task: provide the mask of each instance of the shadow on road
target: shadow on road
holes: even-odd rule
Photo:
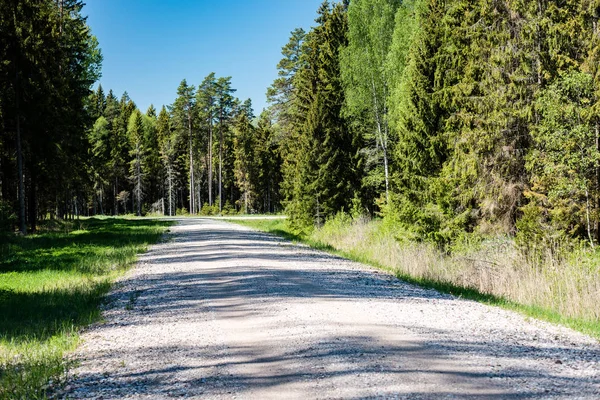
[[[114,368],[109,375],[114,384],[106,385],[106,372],[89,373],[81,378],[80,386],[103,386],[104,398],[120,398],[130,393],[133,386],[139,395],[155,395],[166,391],[171,395],[204,396],[233,393],[243,396],[269,389],[284,396],[302,397],[302,388],[308,385],[323,397],[366,398],[376,393],[379,398],[462,398],[493,399],[524,398],[564,398],[574,394],[582,398],[600,397],[600,375],[564,374],[562,369],[548,366],[584,360],[597,364],[600,358],[597,348],[586,349],[561,342],[540,344],[474,337],[459,337],[451,341],[447,330],[418,326],[419,315],[404,325],[379,318],[377,324],[347,321],[330,313],[337,334],[328,334],[322,318],[301,320],[306,332],[320,332],[303,341],[293,318],[283,322],[277,319],[263,321],[255,341],[241,338],[226,345],[192,343],[188,346],[160,346],[135,348],[128,354],[119,354],[124,359],[151,360],[154,354],[168,354],[183,361],[170,365]],[[270,235],[231,227],[225,224],[199,229],[193,227],[198,221],[186,221],[165,251],[145,254],[142,261],[153,266],[178,265],[177,272],[149,273],[139,276],[133,288],[118,293],[121,298],[137,298],[132,314],[137,316],[133,325],[168,324],[202,320],[208,314],[218,322],[227,320],[234,333],[242,334],[244,321],[261,318],[267,312],[280,312],[283,306],[309,309],[316,301],[322,308],[359,300],[372,301],[375,308],[382,302],[392,302],[400,311],[407,302],[428,305],[455,301],[452,297],[406,284],[388,275],[358,268],[340,258],[293,245]],[[103,353],[94,363],[110,365],[118,361],[113,353]],[[288,338],[269,334],[268,328],[291,332]],[[119,326],[124,321],[108,321],[97,332]],[[194,363],[184,362],[191,357],[199,361]],[[533,358],[541,367],[532,367]]]

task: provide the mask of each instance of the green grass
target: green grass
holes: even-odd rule
[[[0,236],[0,399],[46,399],[50,385],[60,385],[70,365],[63,355],[77,346],[79,329],[97,320],[100,316],[99,306],[114,280],[124,272],[136,260],[136,255],[160,239],[170,222],[145,219],[92,218],[68,223],[50,222],[42,225],[39,234],[27,236]]]
[[[435,289],[441,292],[518,312],[529,317],[565,326],[600,339],[600,325],[597,319],[568,316],[550,307],[542,307],[537,305],[525,304],[510,300],[502,296],[486,293],[471,287],[466,287],[441,279],[412,275],[395,266],[386,265],[361,249],[348,248],[341,250],[341,246],[335,246],[338,241],[335,235],[340,232],[334,232],[329,238],[326,229],[309,236],[302,236],[294,234],[289,227],[286,220],[230,220],[230,222],[246,226],[265,232],[277,235],[289,240],[303,243],[317,249],[325,251],[390,272],[402,280],[422,287]],[[338,226],[337,230],[344,229],[344,226]]]

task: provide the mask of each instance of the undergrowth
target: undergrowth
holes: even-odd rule
[[[25,236],[1,236],[0,241],[0,399],[42,399],[47,397],[50,388],[60,385],[66,377],[69,366],[64,356],[65,352],[74,349],[78,342],[78,330],[100,318],[99,307],[112,282],[134,262],[137,254],[145,250],[148,245],[158,241],[170,222],[144,219],[134,220],[114,218],[97,219],[92,218],[75,221],[49,221],[41,225],[39,234]]]

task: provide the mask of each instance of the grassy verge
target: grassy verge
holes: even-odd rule
[[[401,279],[424,287],[433,288],[443,292],[516,311],[531,317],[566,326],[600,339],[600,266],[598,253],[587,251],[576,252],[566,259],[556,260],[549,256],[542,267],[535,265],[516,250],[512,239],[499,237],[459,243],[449,255],[433,246],[404,239],[401,233],[379,221],[353,220],[341,217],[330,221],[322,228],[307,236],[295,235],[284,220],[232,220],[232,222],[267,232],[351,259],[389,271]]]
[[[51,385],[59,385],[66,376],[69,366],[63,356],[65,352],[74,349],[78,342],[78,329],[98,319],[100,315],[99,306],[114,280],[134,262],[137,254],[145,250],[147,245],[158,241],[170,222],[153,220],[101,219],[92,219],[63,223],[52,222],[42,226],[39,234],[22,237],[16,236],[0,237],[0,399],[45,399]]]

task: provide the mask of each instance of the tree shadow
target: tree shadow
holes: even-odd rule
[[[599,347],[581,348],[561,340],[543,344],[509,339],[509,332],[489,338],[482,334],[472,337],[456,335],[454,331],[424,325],[417,327],[408,322],[392,322],[384,317],[377,322],[387,335],[375,334],[379,326],[361,324],[360,320],[350,321],[335,335],[320,330],[320,320],[302,320],[309,330],[322,333],[299,342],[293,335],[282,337],[264,335],[264,340],[249,345],[242,340],[220,344],[194,343],[169,347],[141,345],[93,355],[93,359],[82,361],[109,366],[136,359],[143,365],[115,367],[86,373],[74,380],[71,394],[77,395],[95,387],[106,399],[127,397],[133,388],[141,395],[199,396],[216,397],[234,394],[250,397],[257,391],[268,389],[283,396],[298,388],[326,388],[321,392],[305,392],[328,396],[327,388],[356,388],[354,395],[333,394],[341,398],[451,398],[484,399],[563,398],[574,395],[584,398],[596,398],[600,393],[600,375],[567,374],[554,362],[561,359],[567,369],[570,362],[588,361],[596,364],[600,359]],[[452,296],[407,284],[390,275],[358,267],[344,259],[290,244],[276,237],[257,232],[218,227],[211,223],[206,229],[177,234],[169,244],[142,257],[148,267],[131,282],[112,295],[113,307],[123,307],[132,297],[137,298],[131,314],[121,313],[119,319],[98,327],[96,333],[126,325],[142,329],[158,323],[168,326],[187,321],[196,323],[206,317],[243,326],[245,320],[269,312],[276,312],[278,304],[296,304],[299,308],[320,298],[335,303],[366,299],[380,302],[391,301],[400,308],[407,302],[434,305],[454,301]],[[375,393],[357,382],[368,383],[371,379],[380,386]],[[263,330],[280,327],[281,321],[274,318]],[[294,262],[302,262],[302,266],[294,267]],[[238,328],[242,336],[246,328]]]

